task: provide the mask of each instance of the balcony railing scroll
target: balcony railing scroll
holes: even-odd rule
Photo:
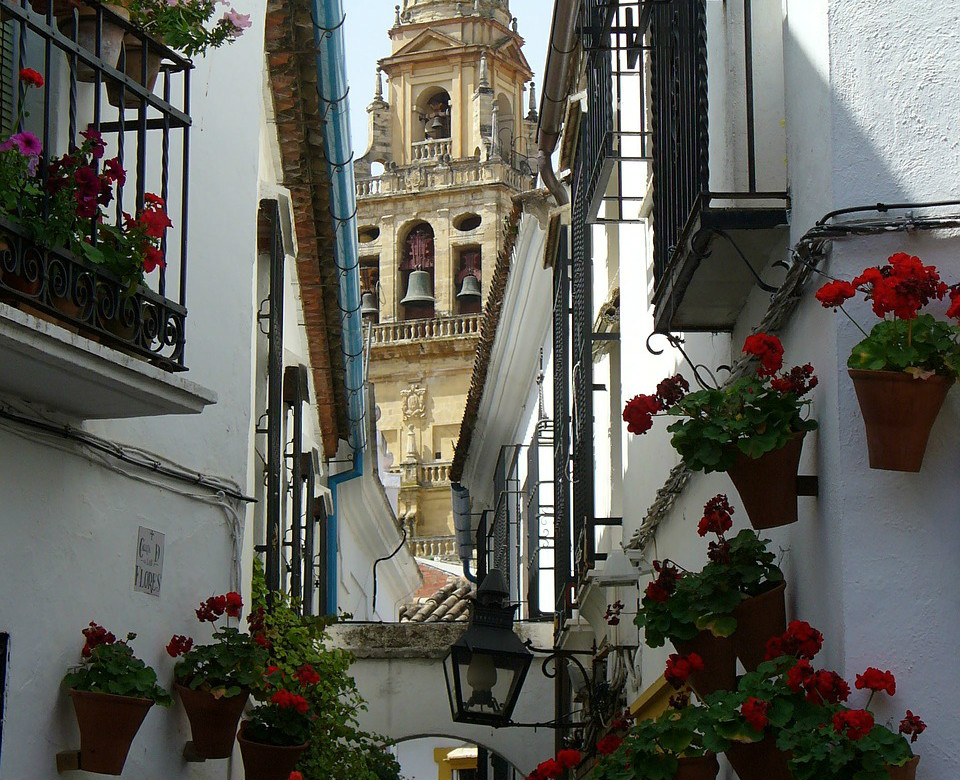
[[[12,118],[11,125],[0,128],[0,142],[28,132],[41,146],[25,181],[36,193],[47,190],[52,162],[82,145],[83,133],[98,133],[103,145],[89,167],[93,174],[123,169],[108,193],[101,190],[95,217],[79,212],[71,233],[87,255],[80,258],[47,230],[50,199],[22,199],[16,208],[0,209],[0,300],[65,326],[85,336],[145,359],[169,371],[184,370],[186,299],[190,75],[191,63],[97,0],[78,0],[70,4],[40,0],[0,0],[3,34],[14,41],[11,77],[28,68],[42,75],[43,85],[32,89],[22,82],[0,92],[1,116]],[[162,264],[155,255],[143,284],[133,284],[95,260],[118,234],[126,235],[131,222],[158,196],[173,226],[161,239]],[[150,64],[158,65],[159,85],[151,86]],[[116,40],[111,45],[107,31],[112,30]]]

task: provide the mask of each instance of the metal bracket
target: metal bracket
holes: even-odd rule
[[[201,763],[206,761],[206,758],[197,754],[193,741],[186,741],[183,748],[182,755],[185,761],[193,763]]]
[[[67,751],[56,753],[56,766],[58,774],[64,772],[81,770],[80,761],[81,755],[79,750]]]

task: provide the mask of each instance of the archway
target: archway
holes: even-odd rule
[[[401,767],[402,776],[411,780],[472,780],[478,776],[485,776],[494,780],[522,780],[525,776],[521,771],[489,746],[468,742],[448,734],[424,734],[393,742],[390,746]],[[486,772],[479,771],[482,765]]]
[[[447,139],[451,137],[451,123],[452,105],[451,98],[447,90],[438,86],[425,89],[416,100],[416,119],[413,131],[413,141]]]
[[[406,320],[431,318],[435,317],[435,279],[434,275],[435,259],[434,231],[428,222],[420,221],[412,225],[401,243],[401,256],[399,266],[400,277],[398,288],[401,294],[402,319]]]

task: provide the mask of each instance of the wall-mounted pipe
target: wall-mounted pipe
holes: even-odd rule
[[[332,476],[328,481],[333,497],[333,512],[328,519],[328,587],[327,612],[336,615],[338,584],[338,512],[337,487],[342,483],[362,476],[364,437],[363,349],[361,317],[355,181],[353,166],[353,153],[349,123],[349,109],[343,24],[345,19],[341,0],[312,0],[317,54],[318,89],[323,117],[324,150],[330,175],[331,215],[335,223],[335,261],[338,271],[338,302],[341,313],[341,340],[346,376],[347,414],[349,422],[349,441],[353,451],[353,465],[350,470]]]
[[[568,76],[571,59],[576,50],[576,30],[581,0],[555,0],[550,41],[545,69],[540,109],[540,117],[537,130],[538,166],[543,183],[561,206],[569,203],[569,197],[557,178],[553,166],[552,156],[556,148],[561,132],[568,92]]]

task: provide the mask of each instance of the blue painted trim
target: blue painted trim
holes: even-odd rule
[[[364,386],[362,325],[360,311],[360,289],[356,211],[356,193],[349,119],[349,108],[343,23],[344,14],[341,0],[312,0],[317,51],[318,90],[324,115],[323,135],[331,183],[331,215],[335,223],[335,259],[339,272],[338,302],[341,310],[342,349],[346,374],[347,414],[350,424],[349,441],[354,453],[353,467],[348,471],[332,476],[328,482],[333,498],[333,512],[328,524],[328,613],[336,615],[338,605],[338,485],[362,476],[364,440]]]

